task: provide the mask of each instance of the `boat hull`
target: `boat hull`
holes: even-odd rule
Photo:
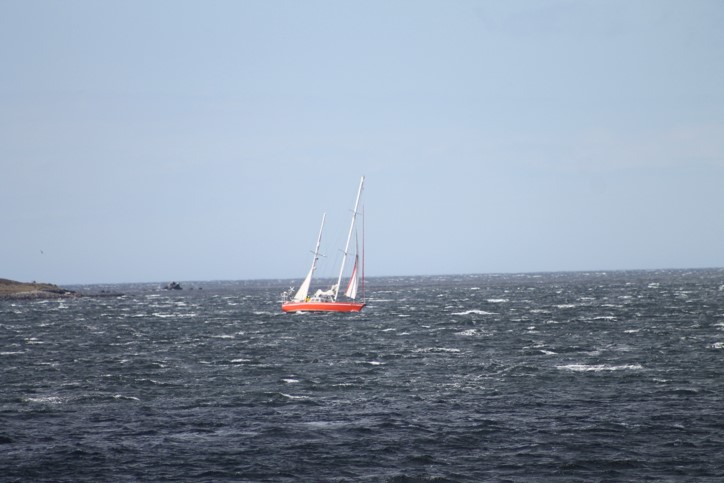
[[[365,303],[348,302],[313,302],[288,302],[282,304],[282,310],[289,313],[292,312],[360,312],[365,305]]]

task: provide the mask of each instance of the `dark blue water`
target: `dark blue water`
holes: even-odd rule
[[[153,285],[81,287],[84,291],[115,290],[127,295],[46,301],[0,302],[0,479],[6,481],[156,481],[173,480],[234,481],[721,481],[724,476],[724,270],[700,270],[371,279],[367,285],[369,304],[361,314],[282,314],[277,300],[290,281],[262,282],[187,283],[195,290],[164,291]]]

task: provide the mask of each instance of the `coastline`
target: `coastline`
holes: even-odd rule
[[[81,295],[75,291],[64,289],[53,284],[31,282],[29,283],[0,278],[0,300],[22,300],[45,299],[68,298],[80,297]]]

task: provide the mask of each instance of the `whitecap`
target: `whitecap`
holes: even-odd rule
[[[462,336],[474,336],[477,334],[477,330],[475,329],[470,329],[455,333],[455,335]]]
[[[196,313],[189,313],[185,314],[178,314],[177,317],[182,318],[193,318],[198,316],[198,314]]]
[[[483,310],[475,309],[465,311],[461,312],[455,312],[451,314],[454,315],[469,315],[473,314],[478,315],[496,315],[495,313],[489,312]]]
[[[57,396],[42,396],[40,397],[30,397],[25,400],[33,403],[50,404],[62,404],[62,399]]]
[[[365,365],[375,366],[384,365],[384,363],[383,362],[375,361],[357,361],[356,364]]]
[[[487,302],[490,303],[506,303],[510,301],[507,299],[500,298],[498,299],[487,299]]]
[[[118,394],[117,394],[113,396],[114,399],[118,399],[131,400],[140,401],[140,399],[136,397],[130,396],[126,396]]]
[[[165,314],[156,312],[152,314],[152,315],[159,318],[170,318],[174,317],[174,314]]]
[[[562,370],[567,370],[575,372],[596,372],[607,371],[630,370],[640,370],[644,368],[639,364],[628,364],[618,365],[596,364],[592,365],[582,364],[568,364],[566,365],[557,365],[556,368]]]
[[[565,309],[574,308],[577,306],[574,304],[560,304],[555,306],[560,309]]]
[[[462,351],[456,348],[434,347],[430,347],[428,348],[419,348],[414,350],[414,352],[427,353],[459,353]]]
[[[282,379],[282,381],[288,384],[292,384],[301,382],[297,379],[286,378]]]

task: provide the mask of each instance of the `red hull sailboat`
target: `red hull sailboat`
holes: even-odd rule
[[[307,302],[294,302],[290,301],[282,305],[282,310],[285,312],[360,312],[365,305],[365,303],[344,302],[315,302],[311,301]]]
[[[309,291],[319,255],[319,251],[326,214],[322,218],[322,222],[318,236],[311,268],[298,290],[294,293],[293,289],[282,294],[282,310],[287,313],[292,312],[360,312],[365,305],[364,296],[364,255],[362,259],[361,278],[359,272],[359,255],[355,253],[355,261],[350,280],[344,294],[345,300],[340,300],[339,287],[343,276],[351,238],[354,231],[362,191],[364,183],[364,177],[362,177],[359,186],[352,216],[352,220],[343,255],[339,276],[336,284],[327,290],[318,290],[310,296]],[[356,301],[360,279],[363,294],[361,302]]]

